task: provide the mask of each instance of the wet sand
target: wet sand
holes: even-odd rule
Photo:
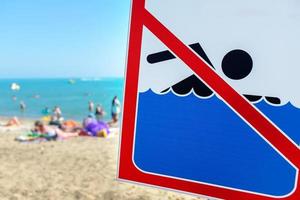
[[[116,178],[119,137],[117,136],[105,139],[99,138],[77,137],[62,141],[48,142],[32,144],[24,144],[14,141],[15,137],[27,131],[31,128],[33,121],[23,119],[21,127],[0,127],[0,199],[3,200],[58,200],[62,199],[67,200],[131,200],[182,200],[203,199],[203,198],[137,185],[117,181]],[[2,123],[6,120],[0,119]]]

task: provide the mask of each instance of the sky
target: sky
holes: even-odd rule
[[[0,0],[0,78],[47,78],[70,77],[122,77],[124,73],[130,8],[130,0],[19,0]]]

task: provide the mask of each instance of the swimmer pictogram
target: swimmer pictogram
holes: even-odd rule
[[[251,72],[253,68],[253,61],[251,56],[244,50],[239,49],[235,49],[227,53],[224,57],[222,61],[222,69],[224,74],[229,78],[233,80],[241,80],[247,77]],[[164,93],[169,91],[171,87],[173,91],[178,94],[183,95],[187,94],[193,89],[195,93],[199,96],[204,97],[208,97],[214,93],[199,79],[194,75],[192,75],[175,84],[169,88],[167,88],[160,92]],[[147,62],[150,64],[154,64],[171,60],[177,57],[168,50],[164,50],[162,51],[150,54],[147,57]],[[192,49],[201,57],[213,68],[214,67],[207,55],[200,44],[201,43],[192,43],[194,44],[187,45]],[[242,94],[251,102],[257,102],[263,98],[263,96],[252,94]],[[272,104],[278,105],[281,104],[280,98],[276,97],[269,96],[265,96],[265,100]]]

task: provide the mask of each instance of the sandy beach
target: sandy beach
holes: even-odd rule
[[[27,131],[31,128],[33,121],[23,119],[20,127],[0,127],[0,200],[24,200],[28,199],[39,200],[60,200],[58,199],[71,200],[75,199],[90,200],[147,200],[157,199],[164,200],[179,200],[204,199],[197,197],[133,184],[120,182],[116,180],[119,136],[115,136],[110,138],[100,138],[78,137],[62,141],[25,144],[14,141],[15,137]],[[6,119],[1,119],[0,122],[4,123]]]

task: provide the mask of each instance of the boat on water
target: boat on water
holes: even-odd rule
[[[15,91],[19,91],[21,89],[20,85],[16,83],[12,83],[10,87],[11,89],[11,90]]]

